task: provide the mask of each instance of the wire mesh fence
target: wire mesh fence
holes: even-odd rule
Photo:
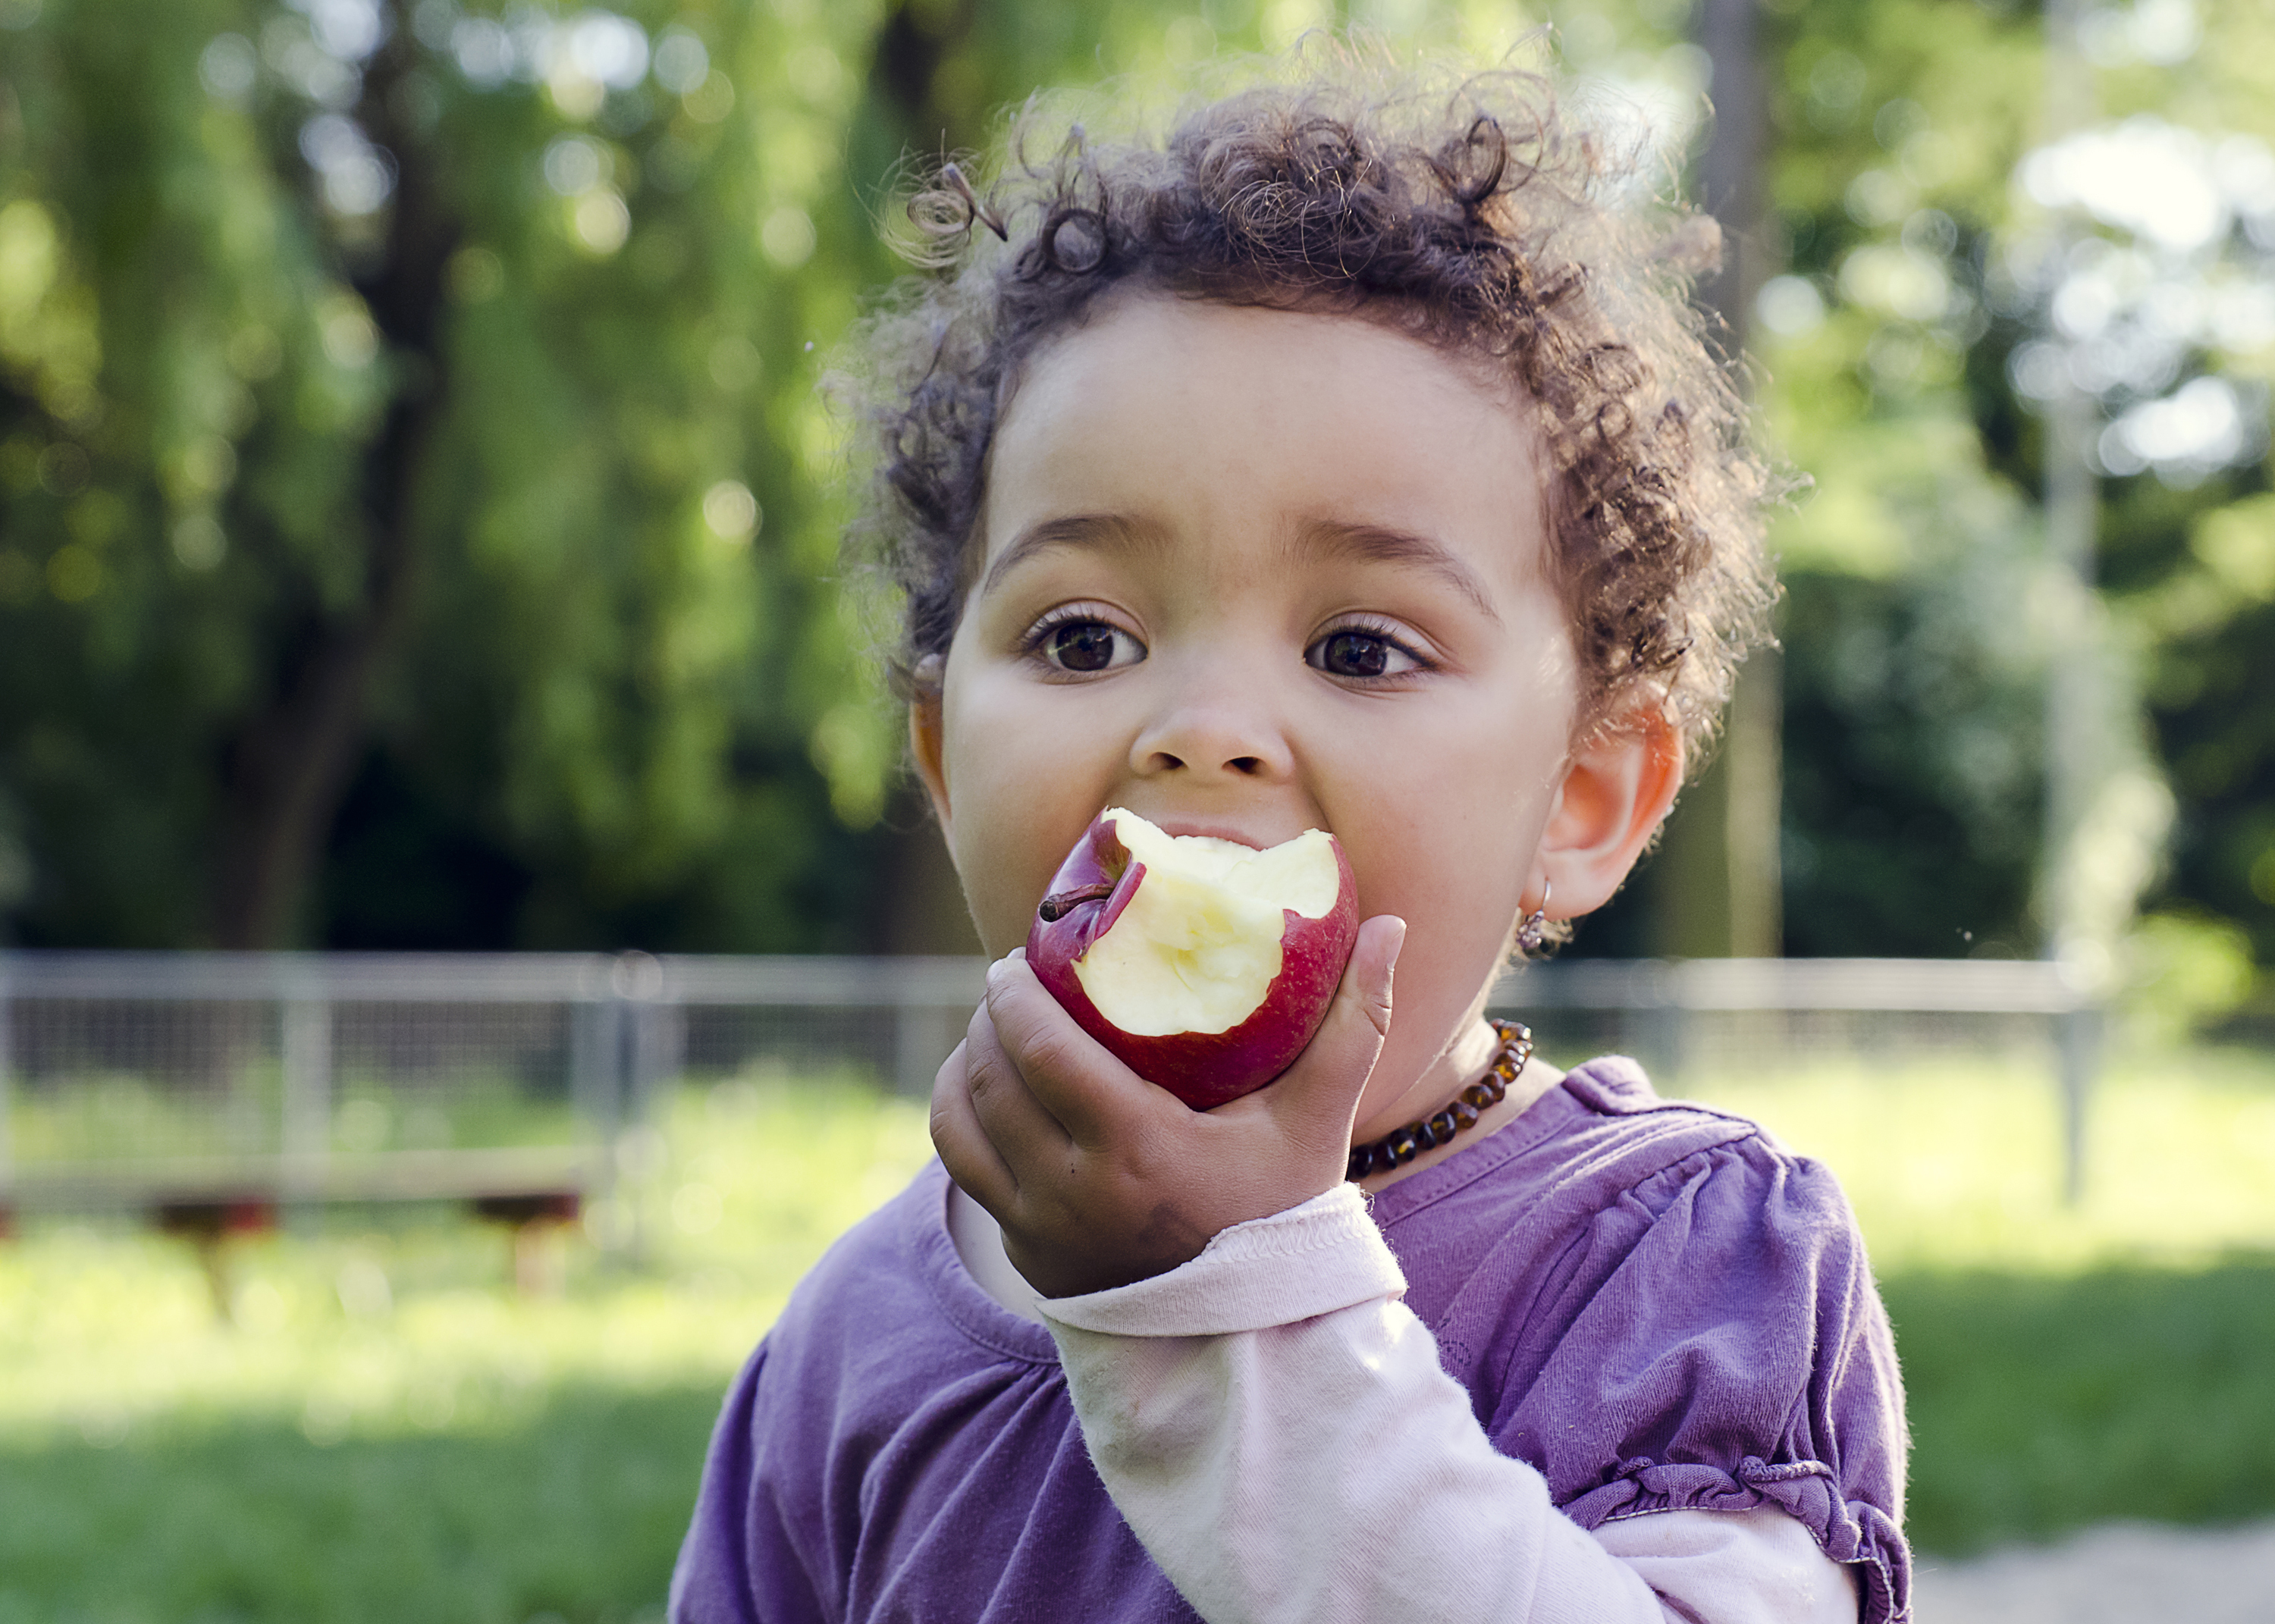
[[[761,1071],[835,1077],[920,1094],[960,1037],[984,985],[980,960],[602,956],[155,955],[0,953],[0,1211],[143,1209],[209,1225],[282,1204],[463,1199],[505,1218],[558,1213],[605,1187],[662,1088]],[[1599,1051],[1635,1053],[1667,1078],[1792,1069],[1839,1054],[1881,1058],[1918,1050],[1991,1052],[2060,1078],[2072,1185],[2078,1180],[2097,1012],[2058,966],[2036,962],[1825,961],[1547,963],[1513,971],[1498,986],[1491,1008],[1531,1023],[1548,1057],[1565,1063]]]

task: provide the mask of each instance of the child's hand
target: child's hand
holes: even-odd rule
[[[1042,986],[1018,951],[991,967],[985,1001],[973,1016],[966,1040],[940,1069],[932,1105],[932,1137],[951,1177],[999,1220],[1009,1259],[1045,1298],[1073,1295],[1150,1277],[1190,1259],[1222,1228],[1290,1208],[1342,1182],[1358,1100],[1383,1044],[1390,1017],[1392,971],[1405,934],[1402,920],[1383,915],[1364,923],[1334,1002],[1315,1038],[1292,1067],[1266,1087],[1209,1112],[1197,1112],[1139,1077],[1091,1039]]]

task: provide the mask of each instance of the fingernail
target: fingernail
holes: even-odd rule
[[[988,966],[986,974],[986,984],[991,987],[996,986],[1007,972],[1008,960],[999,960],[991,963]]]

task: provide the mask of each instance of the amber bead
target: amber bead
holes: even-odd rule
[[[1463,1089],[1455,1101],[1429,1117],[1415,1122],[1369,1144],[1353,1148],[1347,1158],[1346,1179],[1356,1181],[1410,1163],[1423,1152],[1447,1144],[1479,1120],[1482,1113],[1506,1098],[1510,1085],[1522,1072],[1532,1053],[1531,1033],[1523,1025],[1495,1019],[1492,1023],[1503,1046],[1483,1078]]]

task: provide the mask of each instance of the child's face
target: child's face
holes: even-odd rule
[[[1394,913],[1408,921],[1391,1034],[1360,1124],[1391,1110],[1473,1039],[1477,1004],[1504,959],[1514,922],[1550,880],[1559,918],[1607,898],[1663,812],[1681,757],[1663,725],[1576,752],[1571,736],[1582,697],[1561,601],[1546,577],[1539,454],[1523,404],[1434,349],[1365,321],[1140,297],[1125,298],[1042,351],[1021,382],[992,447],[980,567],[944,668],[939,705],[917,707],[916,748],[987,952],[998,957],[1022,942],[1051,874],[1097,812],[1123,804],[1168,830],[1269,845],[1319,826],[1340,838],[1355,869],[1362,918]]]

